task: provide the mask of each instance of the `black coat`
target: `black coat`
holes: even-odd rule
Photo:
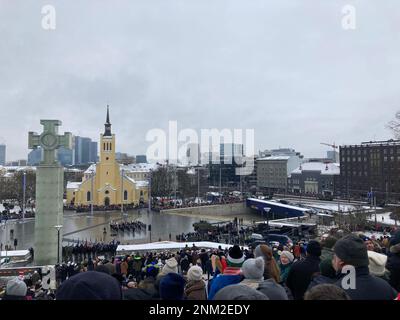
[[[398,245],[393,246],[390,248],[390,252],[386,266],[386,267],[390,272],[390,278],[389,282],[391,286],[400,292],[400,244],[396,244]]]
[[[291,290],[294,300],[303,300],[305,293],[312,279],[313,274],[319,272],[319,267],[320,261],[319,257],[311,256],[307,256],[304,260],[296,261],[292,266],[287,278],[286,283],[287,287]]]
[[[157,300],[159,299],[157,293],[151,290],[142,289],[138,288],[129,288],[131,289],[124,290],[123,293],[123,300]]]
[[[357,267],[356,270],[355,289],[346,289],[342,288],[342,280],[346,275],[347,273],[339,276],[339,277],[335,284],[345,290],[346,292],[352,300],[393,300],[397,297],[397,292],[384,280],[370,274],[368,267]]]

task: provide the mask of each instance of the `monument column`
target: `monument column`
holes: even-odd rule
[[[35,226],[34,257],[35,265],[53,265],[57,263],[58,257],[58,252],[62,253],[62,238],[63,230],[60,231],[60,240],[58,244],[58,232],[56,226],[60,227],[63,223],[63,204],[64,182],[64,169],[56,160],[56,150],[62,146],[66,148],[72,148],[72,137],[71,133],[66,133],[62,136],[58,136],[58,127],[62,122],[58,120],[40,120],[45,129],[41,135],[29,131],[29,148],[34,149],[41,145],[44,153],[43,160],[37,168],[36,177],[36,203]]]

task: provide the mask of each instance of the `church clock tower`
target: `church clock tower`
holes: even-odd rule
[[[104,133],[100,135],[100,161],[97,165],[96,172],[97,179],[96,180],[97,187],[99,191],[99,200],[105,205],[116,203],[118,199],[117,189],[119,189],[120,181],[119,167],[115,157],[115,134],[111,134],[111,126],[109,112],[109,106],[107,106],[107,113]],[[104,201],[101,201],[102,197]]]

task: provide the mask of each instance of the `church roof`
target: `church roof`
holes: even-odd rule
[[[109,114],[109,107],[107,104],[107,111],[105,127],[105,131],[103,135],[104,136],[112,136],[111,131],[111,126]]]
[[[83,183],[79,182],[72,182],[68,181],[67,183],[67,187],[65,188],[70,189],[79,189],[81,184]]]

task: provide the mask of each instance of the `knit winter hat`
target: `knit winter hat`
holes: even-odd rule
[[[246,279],[254,279],[258,280],[263,279],[264,269],[265,263],[263,257],[259,257],[255,259],[249,259],[244,262],[241,269],[243,274]]]
[[[347,264],[356,267],[368,266],[369,262],[367,250],[363,240],[359,237],[353,234],[351,234],[342,238],[337,241],[334,247],[334,252],[336,255],[338,257]]]
[[[168,274],[169,273],[178,273],[178,265],[177,260],[173,257],[165,261],[166,262],[163,268],[161,273],[164,275]]]
[[[242,251],[238,245],[234,245],[234,246],[230,248],[228,253],[227,260],[227,264],[232,267],[241,267],[243,263],[245,258]]]
[[[57,291],[56,300],[122,300],[122,295],[121,286],[115,278],[102,272],[88,271],[73,276],[64,282]]]
[[[160,282],[159,289],[160,296],[162,300],[182,300],[183,298],[185,282],[184,278],[180,275],[176,273],[168,273],[167,275],[163,276]]]
[[[201,280],[203,275],[203,271],[202,268],[196,265],[197,266],[194,266],[190,267],[187,273],[187,277],[188,281],[197,281]]]
[[[376,276],[382,276],[384,275],[386,271],[385,266],[388,258],[386,255],[382,254],[372,251],[368,251],[369,265],[369,269],[370,273]]]
[[[217,292],[212,300],[270,300],[266,295],[255,289],[246,285],[240,284],[229,285],[224,287]]]
[[[283,251],[282,251],[280,255],[283,256],[285,256],[289,261],[291,264],[294,260],[294,255],[290,252],[285,250]]]
[[[311,240],[308,244],[306,250],[306,252],[310,255],[318,257],[322,256],[321,255],[321,246],[319,242],[315,240]]]
[[[6,294],[10,296],[25,296],[27,292],[27,287],[26,283],[17,277],[15,277],[15,278],[8,281],[7,283],[6,290]]]

